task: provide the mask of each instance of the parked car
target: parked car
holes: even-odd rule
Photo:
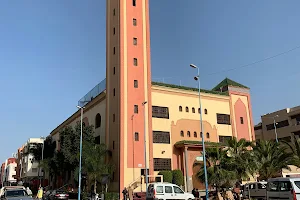
[[[21,189],[26,190],[24,186],[5,186],[1,188],[0,191],[0,196],[4,195],[4,194],[6,190]]]
[[[158,182],[160,183],[153,183],[149,184],[148,189],[147,195],[146,199],[149,200],[159,199],[162,200],[171,199],[175,200],[177,199],[186,200],[190,200],[195,199],[194,195],[189,193],[184,192],[180,187],[174,184],[168,183],[162,183]]]
[[[50,200],[50,195],[52,194],[53,190],[49,190],[45,191],[43,196],[43,200]]]
[[[48,199],[51,200],[68,200],[69,198],[69,194],[66,192],[62,190],[53,190],[49,196]]]
[[[27,194],[26,190],[22,189],[9,189],[4,192],[4,195],[1,196],[1,199],[6,200],[32,200],[32,197]]]
[[[248,183],[243,186],[243,198],[246,199],[266,199],[266,194],[267,182],[255,182],[251,183]]]
[[[300,178],[273,178],[268,180],[267,189],[267,200],[285,199],[290,200],[300,200]]]

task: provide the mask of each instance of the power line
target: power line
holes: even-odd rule
[[[213,75],[226,72],[235,70],[248,67],[265,61],[278,57],[293,51],[299,49],[300,47],[300,46],[297,46],[293,48],[283,52],[277,54],[260,60],[244,65],[243,65],[239,67],[231,68],[232,69],[223,70],[216,72],[208,74],[206,75]]]

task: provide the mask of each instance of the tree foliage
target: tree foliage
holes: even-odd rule
[[[184,185],[184,179],[183,174],[181,170],[172,170],[172,183],[177,185],[180,186]]]
[[[266,180],[270,178],[276,177],[280,174],[282,169],[289,169],[289,164],[290,166],[293,162],[293,153],[291,153],[287,151],[288,149],[286,145],[282,145],[273,141],[261,141],[256,143],[256,144],[253,148],[253,157],[257,171],[259,175],[259,179],[262,180]]]

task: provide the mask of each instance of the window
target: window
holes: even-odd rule
[[[138,113],[138,105],[134,105],[134,113]]]
[[[116,70],[114,66],[113,73],[115,75]]]
[[[200,132],[200,136],[202,139],[203,135],[202,132]]]
[[[175,186],[173,186],[174,192],[176,194],[184,194],[184,193],[179,187]]]
[[[279,190],[282,191],[291,191],[292,187],[292,186],[290,181],[283,181],[285,182],[280,182],[279,185]]]
[[[153,131],[153,143],[169,144],[170,144],[170,132],[158,131]]]
[[[115,46],[113,49],[113,54],[115,54],[116,50],[115,51]]]
[[[227,141],[231,139],[231,136],[219,136],[219,142],[222,143],[227,143]]]
[[[197,135],[197,132],[194,132],[194,136],[196,139]]]
[[[240,117],[240,123],[243,124],[244,124],[244,122],[243,117]]]
[[[115,96],[115,87],[113,90],[113,96]]]
[[[139,133],[137,132],[135,132],[135,141],[139,141]]]
[[[133,26],[137,26],[137,21],[134,17],[133,20]]]
[[[113,122],[115,122],[115,114],[113,114]]]
[[[115,26],[113,29],[113,35],[115,35]]]
[[[171,170],[171,159],[165,158],[155,158],[153,159],[154,161],[154,171],[158,171]]]
[[[199,107],[198,109],[198,113],[200,114],[200,110],[201,111]]]
[[[163,193],[163,186],[157,186],[156,189],[156,193]]]
[[[133,60],[134,66],[138,66],[138,62],[137,58],[134,58]]]
[[[210,135],[207,131],[206,136],[206,138],[210,138]]]
[[[95,137],[95,144],[100,144],[101,143],[100,139],[101,141],[100,136],[96,136],[98,137]]]
[[[134,80],[134,88],[138,88],[138,80]]]
[[[191,135],[190,136],[190,131],[187,131],[187,136],[190,137]]]
[[[171,186],[165,186],[165,193],[172,194],[173,192],[173,190]]]
[[[101,116],[98,112],[98,114],[96,114],[95,121],[95,128],[97,128],[101,127]]]
[[[279,182],[268,182],[267,187],[267,191],[274,192],[278,191],[278,188]]]
[[[187,111],[185,112],[189,112],[189,108],[187,106],[185,110]]]
[[[204,109],[204,114],[208,114],[207,109]]]
[[[115,141],[113,141],[113,150],[115,147]]]
[[[114,8],[113,10],[113,16],[117,15],[116,14],[116,10]]]
[[[195,113],[195,109],[196,108],[192,107],[192,113]]]
[[[152,117],[157,118],[162,118],[169,119],[169,111],[168,107],[152,106]]]
[[[137,38],[133,38],[133,45],[137,45]]]
[[[223,124],[230,125],[230,115],[226,114],[221,114],[217,113],[216,116],[217,114],[217,124]]]
[[[179,106],[179,111],[182,112],[182,106]]]
[[[136,6],[136,0],[132,0],[133,7],[134,6]]]
[[[181,137],[184,137],[184,131],[181,131],[180,134]]]

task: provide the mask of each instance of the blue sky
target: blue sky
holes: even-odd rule
[[[223,79],[228,77],[251,88],[254,119],[257,123],[262,114],[287,107],[299,105],[297,100],[300,96],[298,89],[299,80],[300,49],[264,62],[234,71],[221,72],[225,70],[238,67],[288,50],[300,45],[299,30],[300,8],[300,2],[295,0],[285,1],[275,0],[253,1],[177,0],[150,0],[150,9],[152,70],[153,80],[160,81],[165,77],[165,82],[190,86],[197,86],[192,78],[195,72],[187,66],[193,62],[201,68],[202,84],[203,88],[210,89]],[[105,77],[105,0],[66,0],[32,1],[1,1],[0,6],[0,79],[1,99],[0,132],[1,136],[0,153],[0,162],[9,156],[30,137],[46,136],[53,129],[75,111],[78,100]],[[208,75],[215,72],[219,73],[212,75]]]

